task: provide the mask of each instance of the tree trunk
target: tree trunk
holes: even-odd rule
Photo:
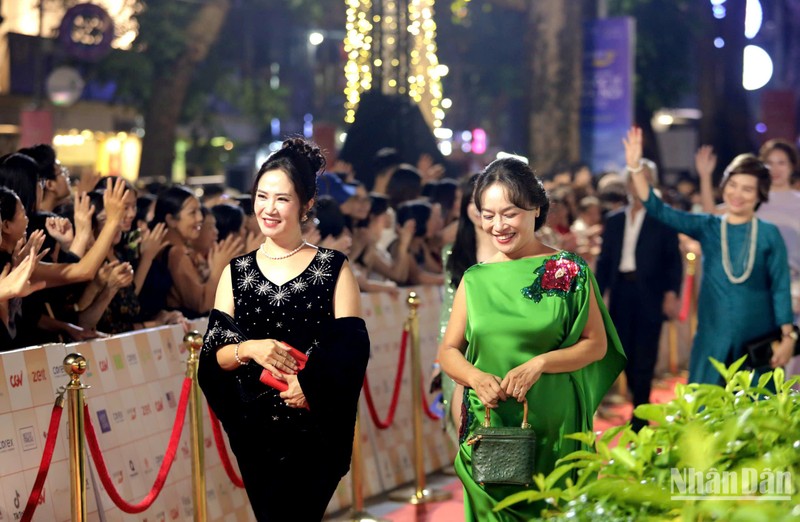
[[[155,76],[151,96],[147,105],[145,117],[145,134],[142,145],[142,153],[139,176],[163,176],[170,180],[172,164],[174,160],[174,147],[176,136],[176,131],[188,88],[197,65],[205,59],[209,50],[216,40],[231,6],[231,0],[210,0],[202,4],[186,30],[185,35],[186,48],[169,70],[165,70]]]
[[[553,0],[547,2],[537,1],[529,3],[528,13],[530,30],[526,36],[529,40],[528,89],[528,140],[531,163],[538,171],[546,171],[563,162],[576,162],[580,160],[580,102],[582,79],[583,35],[584,9],[583,2],[572,0]]]

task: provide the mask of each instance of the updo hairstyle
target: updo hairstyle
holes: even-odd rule
[[[316,177],[325,170],[326,162],[325,158],[320,148],[312,142],[298,137],[286,139],[282,144],[282,148],[272,154],[262,165],[255,178],[251,194],[254,202],[260,178],[268,171],[279,170],[285,173],[289,178],[301,203],[301,215],[307,211],[307,203],[316,197],[317,190]]]
[[[527,164],[517,159],[508,157],[496,160],[489,164],[476,180],[473,199],[478,210],[482,212],[482,195],[488,187],[496,183],[503,187],[510,202],[519,208],[530,211],[537,208],[541,211],[535,221],[535,229],[538,230],[545,224],[550,204],[547,194],[541,181]]]

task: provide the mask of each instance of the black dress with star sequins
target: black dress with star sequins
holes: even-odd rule
[[[258,381],[262,368],[252,361],[231,372],[224,372],[215,379],[231,379],[237,396],[233,399],[229,396],[225,403],[213,402],[205,375],[198,375],[211,405],[228,433],[232,449],[237,459],[252,507],[259,521],[320,520],[343,474],[339,463],[325,442],[330,433],[320,412],[288,407],[276,390]],[[337,280],[346,257],[338,251],[319,248],[310,264],[296,277],[280,285],[270,280],[258,267],[255,251],[232,260],[230,265],[235,309],[234,318],[226,317],[218,311],[212,311],[203,350],[213,352],[221,346],[247,339],[275,339],[286,343],[307,354],[311,360],[334,322],[333,296]],[[207,364],[201,356],[201,369]]]

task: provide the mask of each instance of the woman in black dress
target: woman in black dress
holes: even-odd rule
[[[301,223],[314,204],[317,174],[324,168],[324,159],[318,147],[297,137],[286,141],[262,166],[256,177],[253,193],[255,213],[265,241],[257,250],[232,260],[221,276],[202,351],[198,377],[206,397],[228,434],[253,509],[259,521],[321,520],[340,479],[348,472],[357,403],[369,353],[369,340],[361,314],[358,286],[343,253],[307,244],[302,238]],[[262,383],[259,378],[265,369],[287,389],[282,392]],[[308,361],[302,371],[290,352],[290,346],[308,355]]]

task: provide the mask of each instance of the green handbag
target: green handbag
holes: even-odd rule
[[[486,408],[483,426],[478,427],[471,438],[466,443],[472,447],[472,474],[475,481],[482,485],[487,484],[496,484],[529,485],[532,481],[535,463],[535,450],[536,436],[528,421],[528,403],[526,399],[523,404],[523,419],[521,427],[494,427],[490,426],[491,409]]]

